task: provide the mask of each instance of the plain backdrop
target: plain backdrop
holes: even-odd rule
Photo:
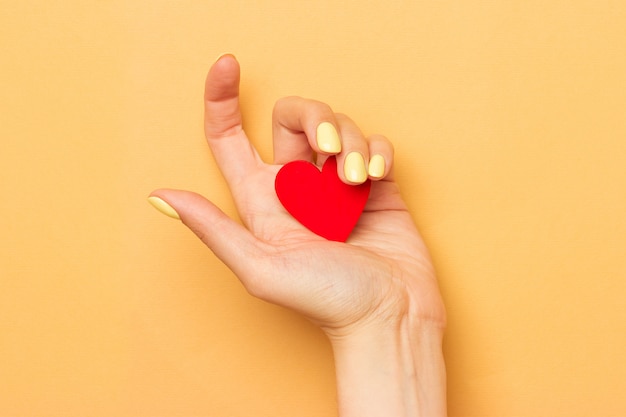
[[[271,112],[274,101],[283,95],[300,95],[324,101],[355,119],[366,134],[383,133],[395,143],[397,180],[433,256],[450,319],[445,341],[450,416],[626,416],[626,307],[626,2],[605,0],[479,1],[319,1],[0,0],[0,416],[336,416],[334,369],[329,345],[319,330],[295,314],[251,298],[234,277],[185,227],[150,208],[145,199],[153,188],[174,187],[200,191],[236,218],[231,199],[202,136],[202,94],[204,77],[212,61],[225,51],[235,54],[242,64],[242,98],[246,129],[265,160],[271,161]]]

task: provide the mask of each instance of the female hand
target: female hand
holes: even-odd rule
[[[243,225],[231,219],[205,198],[193,192],[161,189],[151,193],[151,202],[181,219],[236,275],[251,294],[264,300],[298,311],[320,326],[327,333],[335,351],[340,386],[356,384],[360,373],[370,366],[365,363],[375,355],[404,357],[395,367],[410,367],[411,371],[395,369],[413,376],[431,366],[414,358],[415,351],[429,351],[441,369],[441,339],[445,325],[445,312],[430,259],[393,179],[393,147],[383,136],[364,137],[354,122],[344,115],[335,113],[324,103],[290,96],[277,102],[273,114],[274,161],[271,165],[262,161],[243,130],[239,102],[239,65],[232,55],[224,55],[210,68],[205,85],[205,130],[207,141],[230,189]],[[329,155],[336,155],[339,176],[345,183],[358,184],[370,178],[372,182],[370,196],[358,223],[346,243],[329,241],[311,232],[294,219],[281,205],[274,190],[274,180],[281,165],[296,159],[311,160],[320,166]],[[356,398],[339,401],[345,415],[351,410],[362,416],[368,415],[349,406]],[[382,407],[386,415],[406,415],[392,413],[388,405]],[[443,379],[439,372],[436,385],[441,389]],[[361,365],[347,363],[363,356]],[[402,400],[418,404],[416,393],[413,400]],[[344,387],[344,393],[352,392],[352,388]],[[382,386],[375,389],[384,390],[390,388]]]

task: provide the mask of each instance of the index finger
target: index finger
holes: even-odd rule
[[[246,177],[257,165],[260,160],[258,154],[248,139],[242,127],[242,119],[239,102],[240,67],[235,57],[231,55],[222,55],[211,67],[206,77],[204,96],[204,127],[206,139],[220,169],[229,186],[237,183],[241,179]]]

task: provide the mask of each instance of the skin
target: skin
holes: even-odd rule
[[[162,199],[176,211],[182,220],[237,276],[250,294],[261,299],[298,311],[319,326],[327,335],[333,347],[337,373],[339,413],[340,417],[398,416],[446,416],[445,369],[441,347],[446,320],[445,310],[429,255],[393,179],[393,146],[384,136],[365,137],[353,121],[323,103],[298,97],[288,97],[277,101],[273,114],[274,161],[271,165],[262,161],[243,130],[239,101],[240,66],[232,55],[224,55],[215,62],[208,73],[205,85],[205,132],[208,143],[230,189],[243,225],[231,219],[207,199],[193,192],[161,189],[150,194]],[[339,133],[342,148],[337,154],[339,177],[348,184],[343,168],[347,154],[358,151],[367,163],[373,155],[382,155],[386,162],[383,177],[370,177],[373,181],[369,200],[359,222],[346,243],[327,241],[304,228],[283,209],[274,192],[274,179],[282,164],[297,159],[308,159],[320,165],[329,156],[317,146],[316,128],[321,122],[330,122]]]

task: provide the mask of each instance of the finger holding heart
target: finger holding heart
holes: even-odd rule
[[[391,162],[393,158],[393,147],[385,137],[377,135],[366,138],[353,120],[341,113],[334,113],[327,104],[299,97],[282,98],[275,104],[273,115],[274,163],[284,164],[276,176],[275,187],[278,198],[288,213],[313,232],[329,240],[345,242],[356,225],[368,199],[372,179],[381,180],[391,172]],[[335,155],[329,154],[328,149],[334,149]],[[310,162],[314,159],[321,170]]]
[[[393,161],[393,147],[387,139],[380,135],[374,135],[366,138],[353,120],[341,113],[335,113],[329,105],[318,101],[295,96],[278,99],[273,109],[273,135],[274,163],[282,165],[294,160],[315,161],[320,168],[329,156],[333,155],[337,156],[337,174],[345,184],[361,184],[370,179],[375,181],[383,179],[390,174]]]

